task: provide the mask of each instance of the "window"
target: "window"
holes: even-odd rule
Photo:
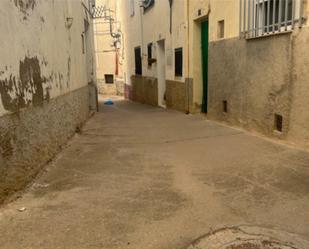
[[[148,62],[148,66],[151,66],[152,65],[151,61],[152,57],[152,43],[149,43],[147,47],[147,54]]]
[[[295,28],[295,23],[301,26],[303,21],[302,14],[303,6],[302,1],[292,0],[240,0],[241,17],[240,20],[240,34],[244,35],[246,38],[263,36],[264,35],[292,30]]]
[[[114,75],[112,74],[106,74],[104,75],[105,79],[105,83],[108,84],[113,84],[114,82]]]
[[[134,1],[136,0],[129,0],[130,8],[130,15],[131,17],[135,15],[135,5]]]
[[[218,21],[218,31],[217,35],[218,39],[220,39],[224,38],[224,32],[225,26],[224,28],[225,23],[224,25],[224,20],[220,20],[222,21]]]
[[[263,32],[276,31],[277,31],[283,27],[287,26],[292,24],[292,16],[293,0],[280,0],[282,1],[276,0],[268,0],[266,4],[264,2],[264,8],[262,3],[259,3],[257,7],[257,12],[256,17],[260,26],[263,26],[264,28]]]
[[[142,62],[141,51],[141,47],[136,47],[135,50],[135,74],[138,75],[142,75]]]
[[[182,76],[183,66],[183,53],[182,48],[178,48],[176,49],[175,50],[175,76]]]

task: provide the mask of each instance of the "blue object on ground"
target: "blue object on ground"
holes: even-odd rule
[[[110,99],[107,100],[103,103],[106,105],[112,105],[115,103]]]

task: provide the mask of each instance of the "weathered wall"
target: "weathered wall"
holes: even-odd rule
[[[251,40],[239,39],[238,38],[210,43],[209,50],[209,118],[227,122],[250,130],[254,130],[269,136],[285,139],[291,142],[308,147],[309,143],[309,115],[306,108],[308,107],[309,77],[308,69],[309,55],[307,47],[309,40],[309,29],[305,27],[293,33],[260,38]],[[283,133],[275,131],[275,114],[283,115]],[[228,102],[228,113],[223,112],[223,100]]]
[[[100,94],[107,95],[114,95],[123,96],[124,94],[124,82],[122,78],[118,78],[114,79],[114,84],[107,84],[101,79],[97,79],[97,83],[98,91]]]
[[[100,94],[111,95],[123,95],[123,91],[119,88],[123,87],[119,84],[123,81],[123,60],[124,46],[122,37],[119,39],[120,43],[120,49],[116,49],[114,45],[115,40],[110,33],[111,31],[115,33],[120,32],[123,36],[121,24],[120,6],[120,2],[116,0],[96,0],[96,6],[99,7],[105,6],[106,8],[111,10],[111,15],[113,19],[112,26],[112,30],[110,30],[110,24],[108,20],[101,18],[94,20],[95,49],[96,61],[96,67],[97,83]],[[114,75],[114,84],[106,84],[105,79],[105,74]]]
[[[11,0],[6,0],[0,2],[0,18],[1,24],[0,31],[5,37],[2,41],[0,49],[1,60],[0,65],[0,91],[1,95],[0,108],[0,116],[32,104],[37,105],[48,99],[61,95],[84,86],[92,79],[90,74],[88,78],[86,67],[91,63],[86,63],[87,55],[93,51],[86,51],[83,55],[81,34],[85,31],[84,20],[88,18],[80,2],[69,1]],[[68,27],[67,18],[73,18],[72,26]],[[91,24],[87,33],[91,32]]]
[[[87,86],[74,91],[53,99],[39,107],[31,107],[24,109],[17,113],[6,115],[0,118],[0,203],[11,193],[22,188],[40,171],[41,167],[51,159],[61,148],[67,141],[82,125],[89,115],[89,91]]]
[[[40,167],[49,160],[74,132],[76,128],[87,119],[90,105],[88,83],[95,84],[94,59],[92,55],[93,47],[93,32],[91,22],[80,1],[6,0],[2,0],[0,4],[0,32],[3,37],[0,48],[0,187],[0,203],[6,195],[25,185],[38,171]],[[87,1],[83,0],[87,6]],[[90,25],[85,25],[88,21]]]
[[[132,76],[131,79],[132,84],[131,87],[132,100],[138,102],[156,106],[158,105],[158,85],[157,79],[152,77],[136,76]]]
[[[178,110],[184,112],[186,109],[186,87],[185,83],[176,81],[172,81],[168,80],[166,82],[166,104],[167,108]]]
[[[292,55],[291,44],[292,36],[288,34],[287,35],[275,36],[255,40],[233,39],[210,43],[209,50],[209,117],[212,118],[243,126],[249,129],[253,129],[268,135],[273,135],[274,127],[274,114],[277,113],[283,116],[284,121],[283,136],[285,136],[289,128],[289,118],[292,92],[291,87],[291,63]],[[228,104],[228,113],[223,113],[223,102],[225,99]]]
[[[114,40],[110,34],[110,26],[108,21],[103,19],[98,19],[94,21],[95,35],[96,57],[97,65],[96,63],[97,77],[98,80],[104,80],[104,74],[115,74],[116,68],[116,60],[115,49],[111,46]],[[115,11],[115,0],[97,0],[96,3],[97,6],[105,6]],[[117,17],[116,13],[112,13],[114,18],[118,18]]]
[[[134,0],[134,13],[131,13],[131,5],[132,1],[121,1],[122,5],[121,9],[122,17],[123,30],[125,34],[124,38],[125,50],[124,72],[126,76],[125,84],[130,85],[134,85],[131,81],[131,76],[135,74],[135,67],[134,48],[140,46],[142,51],[142,75],[148,77],[153,77],[158,79],[160,103],[164,107],[164,102],[162,98],[165,87],[159,76],[163,75],[160,67],[156,61],[152,65],[148,65],[147,50],[148,44],[152,43],[152,59],[159,59],[160,50],[158,42],[160,41],[160,46],[162,45],[164,40],[165,60],[165,66],[164,75],[165,79],[180,82],[184,82],[186,77],[185,69],[188,65],[187,60],[187,51],[185,41],[187,27],[186,22],[186,14],[185,7],[186,1],[173,1],[172,12],[172,25],[170,31],[170,10],[169,1],[155,1],[154,5],[145,11],[140,7],[142,3],[138,0]],[[183,48],[183,76],[175,76],[175,65],[174,50],[179,47]]]
[[[301,29],[301,31],[295,34],[292,45],[293,47],[293,62],[292,66],[293,92],[292,105],[290,119],[290,130],[287,136],[288,140],[292,141],[305,147],[309,149],[309,113],[308,109],[309,105],[309,51],[308,47],[309,41],[309,27],[307,26]]]

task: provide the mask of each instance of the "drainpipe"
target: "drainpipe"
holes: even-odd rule
[[[186,48],[187,52],[186,68],[186,72],[185,83],[187,80],[187,85],[186,89],[187,95],[187,102],[186,113],[189,113],[190,111],[190,96],[189,74],[190,66],[189,68],[190,54],[190,43],[189,38],[190,40],[189,31],[189,25],[190,27],[189,18],[189,8],[190,0],[186,0],[186,36],[187,44]]]
[[[186,33],[187,39],[187,64],[186,75],[188,79],[189,77],[189,66],[190,52],[190,48],[189,43],[190,45],[189,37],[190,39],[189,34],[189,6],[190,0],[186,0],[186,23],[187,29]]]
[[[144,59],[143,55],[144,57],[143,51],[144,53],[144,36],[143,36],[144,34],[143,29],[144,31],[143,26],[144,26],[143,23],[143,6],[140,6],[140,21],[141,37],[141,52],[142,68],[143,70],[143,57]],[[143,71],[142,74],[143,76]]]
[[[170,10],[170,34],[172,34],[172,10],[173,0],[169,0]]]

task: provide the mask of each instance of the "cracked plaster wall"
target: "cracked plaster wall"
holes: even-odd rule
[[[93,75],[87,74],[86,55],[82,53],[82,40],[81,35],[84,30],[84,21],[87,17],[80,1],[56,1],[52,0],[48,1],[38,0],[5,0],[0,2],[0,31],[3,38],[1,42],[0,53],[1,57],[0,66],[0,91],[1,95],[0,108],[0,116],[6,113],[13,112],[32,104],[37,105],[43,102],[87,85]],[[70,28],[66,25],[67,17],[73,17],[73,23]]]
[[[93,68],[94,60],[92,56],[93,42],[92,26],[90,25],[87,33],[83,33],[86,25],[87,15],[80,1],[70,0],[2,0],[0,4],[0,30],[1,34],[0,59],[0,204],[13,193],[25,187],[40,171],[41,167],[49,161],[61,148],[89,116],[91,98],[88,84],[95,81],[95,74]],[[85,44],[85,54],[82,49],[82,34],[84,34]],[[70,26],[66,18],[73,18],[73,22]]]

